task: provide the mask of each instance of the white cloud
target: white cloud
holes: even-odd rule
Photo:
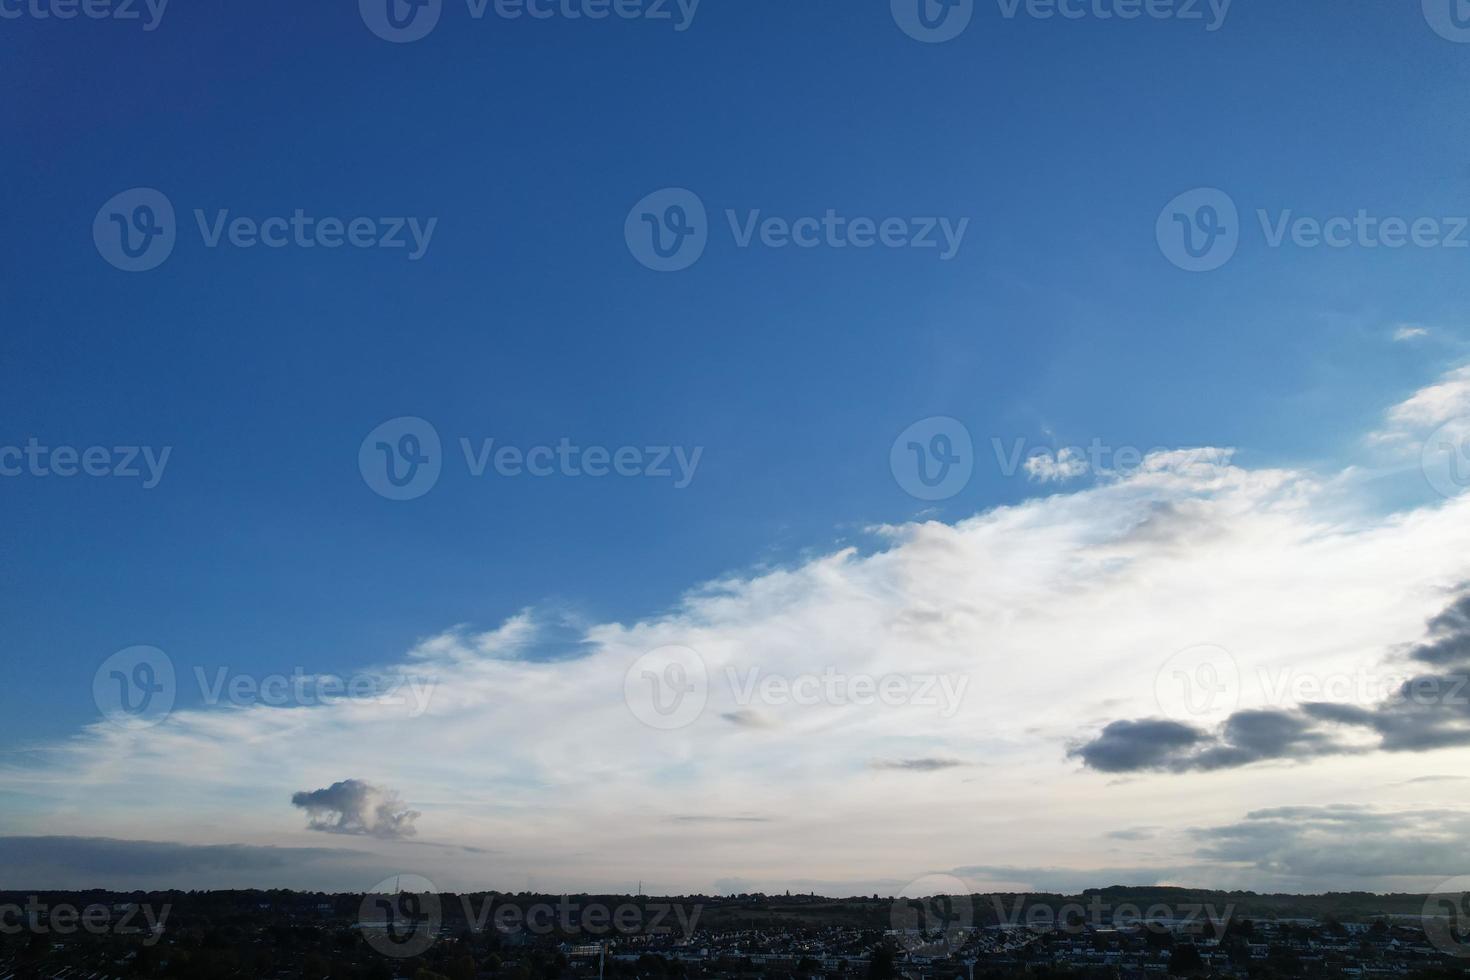
[[[1470,364],[1449,371],[1433,384],[1418,390],[1406,399],[1390,408],[1386,415],[1386,424],[1370,436],[1371,442],[1395,445],[1407,445],[1424,437],[1430,430],[1443,425],[1462,422],[1465,429],[1470,430]]]
[[[1113,718],[1158,715],[1155,685],[1175,652],[1207,643],[1228,649],[1239,669],[1239,708],[1267,702],[1272,670],[1322,675],[1374,668],[1410,641],[1470,575],[1470,497],[1387,515],[1344,505],[1342,480],[1286,469],[1243,469],[1225,452],[1157,453],[1131,473],[1103,476],[1087,489],[987,511],[952,525],[932,521],[880,529],[878,551],[841,550],[798,565],[699,586],[664,616],[586,626],[578,659],[536,660],[529,656],[545,626],[529,611],[486,633],[457,628],[418,644],[384,674],[438,684],[425,713],[388,699],[335,701],[310,707],[186,710],[141,733],[99,724],[42,754],[45,764],[0,771],[0,790],[19,794],[36,818],[13,832],[255,845],[320,845],[290,804],[292,793],[352,776],[396,789],[415,812],[419,841],[480,847],[494,856],[363,837],[389,871],[422,872],[442,887],[630,888],[641,878],[655,891],[702,891],[733,875],[770,887],[814,881],[870,893],[872,881],[909,881],[937,868],[1048,867],[1082,878],[1110,867],[1155,868],[1162,881],[1187,865],[1192,883],[1270,888],[1270,868],[1198,864],[1185,830],[1240,819],[1247,809],[1356,800],[1363,787],[1467,768],[1470,751],[1327,759],[1305,767],[1270,766],[1191,777],[1112,778],[1084,771],[1065,752],[1081,728]],[[708,703],[692,725],[668,732],[644,724],[623,700],[630,667],[646,651],[674,645],[695,649],[707,668]],[[851,696],[853,678],[969,679],[956,712],[921,700],[866,704]],[[812,704],[743,697],[731,677],[754,669],[789,680],[846,678],[845,697]],[[1470,404],[1470,370],[1461,369],[1391,410],[1389,426],[1423,425]],[[1158,833],[1141,843],[1109,835],[1144,817]],[[674,820],[669,815],[730,816],[756,812],[769,821]],[[971,765],[874,765],[872,760],[960,760]],[[1221,704],[1197,722],[1219,721],[1235,704]]]
[[[1470,413],[1470,365],[1450,371],[1437,383],[1416,392],[1408,399],[1392,408],[1388,414],[1389,421],[1396,425],[1428,427],[1440,424],[1452,418]]]
[[[407,807],[397,791],[355,779],[346,779],[320,789],[299,791],[292,796],[292,804],[308,813],[310,829],[327,833],[370,836],[388,839],[400,839],[415,836],[414,822],[422,814]]]
[[[1069,481],[1087,474],[1090,466],[1075,449],[1063,448],[1055,454],[1039,454],[1027,457],[1023,466],[1032,481],[1044,483]]]
[[[1425,327],[1407,324],[1397,326],[1392,338],[1396,342],[1407,342],[1424,338],[1430,336],[1430,331]]]

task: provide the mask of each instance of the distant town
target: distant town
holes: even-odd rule
[[[282,891],[150,892],[0,892],[0,980],[139,978],[340,978],[346,980],[591,980],[595,978],[686,978],[690,980],[928,980],[1215,977],[1255,980],[1294,977],[1470,978],[1470,921],[1464,896],[1337,894],[1307,896],[1123,887],[1088,891],[1080,895],[1020,894],[832,899],[814,895],[648,896],[417,893],[396,888],[379,894],[331,894]]]

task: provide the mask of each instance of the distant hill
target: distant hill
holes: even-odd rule
[[[1230,914],[1233,918],[1338,920],[1344,922],[1365,922],[1384,917],[1419,916],[1425,906],[1427,895],[1338,892],[1315,895],[1276,894],[1149,886],[1108,886],[1070,895],[1055,893],[986,893],[950,897],[947,905],[972,924],[1023,923],[1040,908],[1059,918],[1069,905],[1134,915]],[[889,895],[838,899],[813,895],[686,895],[662,897],[581,893],[566,897],[575,904],[636,905],[677,904],[702,907],[698,925],[705,929],[844,927],[866,929],[892,928],[894,909],[909,902]],[[80,906],[134,902],[169,903],[181,912],[229,909],[309,909],[347,916],[356,914],[362,893],[323,893],[282,890],[160,891],[143,892],[15,890],[0,892],[0,904],[23,904],[33,895],[50,904],[68,903]],[[477,908],[486,897],[523,906],[538,903],[556,904],[564,900],[561,894],[478,892],[465,894]],[[457,893],[446,893],[445,914],[452,921],[462,906]]]

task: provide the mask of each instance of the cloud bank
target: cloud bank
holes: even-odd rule
[[[861,547],[700,584],[660,615],[580,626],[569,643],[564,626],[531,609],[490,630],[449,629],[428,637],[377,673],[434,692],[424,708],[385,697],[345,698],[290,708],[255,705],[180,711],[143,732],[102,723],[0,768],[18,833],[310,847],[324,831],[345,835],[394,871],[423,873],[445,889],[489,887],[701,891],[721,881],[871,894],[874,882],[909,882],[941,868],[1032,868],[1093,883],[1110,868],[1152,879],[1232,887],[1425,885],[1376,875],[1388,865],[1363,866],[1358,878],[1311,878],[1313,863],[1235,861],[1233,851],[1203,859],[1188,830],[1287,805],[1323,807],[1360,798],[1363,785],[1381,787],[1385,806],[1416,802],[1423,827],[1457,825],[1426,797],[1455,787],[1409,779],[1470,769],[1465,717],[1444,703],[1399,703],[1381,696],[1281,697],[1300,680],[1416,667],[1422,677],[1450,677],[1462,668],[1470,608],[1459,603],[1470,576],[1470,498],[1430,492],[1386,512],[1363,491],[1364,474],[1396,467],[1417,479],[1417,439],[1470,403],[1470,374],[1457,370],[1388,411],[1363,460],[1331,471],[1246,466],[1228,450],[1157,452],[1127,472],[1097,474],[1084,488],[987,510],[953,524],[926,520],[877,528]],[[888,704],[849,696],[806,703],[742,691],[731,679],[755,671],[801,691],[803,677],[898,678],[914,693],[934,678],[971,680],[952,712],[917,696]],[[672,645],[697,652],[699,666],[674,678],[695,707],[681,725],[660,728],[630,704],[643,655]],[[1229,652],[1236,674],[1225,697],[1183,708],[1162,694],[1177,653],[1206,644]],[[1147,840],[1125,833],[1143,814],[1155,829]],[[1317,838],[1299,835],[1279,843],[1309,853]],[[371,774],[373,788],[352,788],[342,773]],[[410,829],[448,849],[396,840]],[[170,650],[186,675],[191,651]],[[567,655],[535,655],[549,641]]]

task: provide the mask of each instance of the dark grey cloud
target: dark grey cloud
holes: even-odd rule
[[[1447,609],[1430,621],[1427,640],[1414,648],[1410,654],[1412,658],[1424,663],[1437,665],[1470,663],[1470,592],[1461,597]]]
[[[1156,720],[1113,721],[1092,741],[1074,748],[1071,754],[1082,759],[1085,765],[1098,771],[1114,773],[1169,768],[1172,760],[1182,753],[1196,751],[1198,746],[1209,741],[1209,736],[1201,730],[1174,721]]]
[[[957,759],[931,757],[891,760],[874,760],[870,762],[870,768],[882,771],[932,772],[965,767],[969,764]]]
[[[1269,761],[1303,761],[1322,756],[1357,754],[1368,751],[1411,752],[1470,745],[1470,596],[1465,596],[1428,623],[1429,640],[1411,648],[1411,661],[1438,664],[1462,662],[1456,669],[1421,674],[1402,683],[1394,695],[1372,706],[1310,702],[1292,708],[1244,710],[1233,714],[1214,732],[1173,721],[1151,719],[1112,722],[1093,738],[1071,747],[1070,754],[1089,768],[1105,773],[1214,771]]]
[[[1123,829],[1109,832],[1105,836],[1110,839],[1125,841],[1141,841],[1153,839],[1161,828],[1149,826]]]
[[[329,833],[375,837],[383,839],[400,839],[410,837],[416,833],[414,823],[421,814],[407,807],[400,795],[395,791],[356,779],[347,779],[318,790],[298,792],[292,796],[292,804],[307,811],[310,829]]]
[[[1308,717],[1326,722],[1369,729],[1380,737],[1382,750],[1391,751],[1417,751],[1448,747],[1470,745],[1470,663],[1449,672],[1422,674],[1404,682],[1394,696],[1372,708],[1322,703],[1305,704],[1300,708]]]
[[[371,863],[368,855],[347,849],[238,845],[187,845],[178,843],[67,836],[0,836],[0,863],[8,887],[58,889],[168,887],[289,887],[291,882],[316,887],[324,876],[346,883],[364,876],[352,869]]]
[[[775,723],[767,716],[759,712],[749,709],[738,709],[734,711],[722,713],[720,717],[726,721],[738,727],[762,729],[775,728]]]
[[[1250,710],[1235,713],[1228,719],[1214,742],[1197,753],[1189,760],[1189,768],[1208,770],[1237,767],[1261,761],[1285,758],[1301,759],[1344,751],[1323,733],[1315,730],[1312,720],[1293,713],[1273,710]]]

